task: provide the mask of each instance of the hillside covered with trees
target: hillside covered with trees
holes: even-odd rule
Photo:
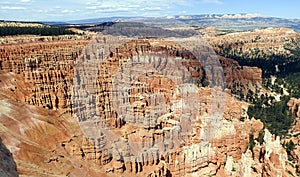
[[[30,27],[30,26],[25,27],[11,26],[0,26],[0,36],[4,36],[19,35],[39,35],[44,36],[63,35],[67,35],[74,34],[76,33],[63,27],[56,27],[48,26],[38,27],[34,26]]]

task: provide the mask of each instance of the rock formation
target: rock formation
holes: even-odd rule
[[[220,62],[224,70],[225,78],[227,85],[227,87],[231,89],[231,91],[235,92],[236,93],[244,93],[246,96],[249,90],[255,91],[262,87],[262,71],[259,67],[240,66],[237,61],[228,58],[220,57]]]
[[[71,97],[70,92],[72,82],[74,61],[80,54],[80,52],[89,41],[85,39],[80,39],[81,37],[64,36],[59,38],[51,37],[30,37],[18,40],[16,40],[16,44],[12,43],[1,46],[1,57],[0,68],[2,73],[7,73],[11,72],[22,75],[24,79],[23,84],[33,84],[32,87],[27,88],[26,93],[19,97],[20,101],[30,104],[45,107],[50,109],[65,108],[69,107],[68,98]],[[12,92],[18,93],[18,87],[11,88]],[[7,36],[8,41],[11,39]]]
[[[249,104],[233,98],[230,91],[225,87],[224,80],[229,88],[239,84],[241,90],[261,85],[261,69],[253,67],[242,67],[233,60],[213,55],[208,47],[202,44],[193,49],[194,44],[180,39],[136,39],[101,35],[93,38],[91,44],[88,36],[66,36],[59,39],[50,37],[23,37],[1,39],[0,69],[0,119],[0,136],[6,146],[12,153],[17,165],[18,174],[26,176],[177,176],[262,176],[288,175],[285,163],[287,156],[278,139],[274,139],[269,132],[265,131],[264,143],[260,145],[256,140],[252,150],[249,145],[252,140],[257,139],[264,126],[259,120],[247,118],[246,111]]]
[[[297,169],[297,172],[300,173],[300,145],[299,147],[300,140],[299,136],[300,130],[300,114],[299,110],[300,106],[300,99],[293,98],[288,102],[288,106],[295,117],[294,125],[293,126],[291,130],[291,134],[294,135],[288,139],[287,138],[287,142],[292,141],[295,146],[290,155],[293,157],[295,165]]]
[[[251,31],[242,32],[236,33],[231,33],[224,35],[213,37],[208,38],[209,42],[216,51],[218,53],[227,56],[235,56],[248,59],[259,58],[263,59],[268,57],[277,55],[278,56],[292,56],[291,52],[285,48],[285,45],[291,42],[296,40],[300,35],[294,31],[290,29],[284,28],[266,28],[264,29],[258,29]]]
[[[1,158],[0,165],[0,176],[13,177],[17,177],[18,175],[18,174],[15,162],[14,161],[12,155],[8,149],[2,144],[2,140],[0,137],[0,160]]]
[[[300,99],[292,98],[288,103],[288,108],[289,106],[292,113],[295,116],[299,118],[300,116]]]

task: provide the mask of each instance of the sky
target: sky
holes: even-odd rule
[[[257,13],[269,17],[273,17],[288,18],[292,19],[296,18],[300,19],[300,15],[299,11],[300,5],[300,0],[218,0],[12,0],[6,1],[0,0],[0,19],[5,20],[30,21],[62,21],[86,19],[110,17],[123,16],[149,16],[153,17],[175,15],[190,15],[213,14],[225,14],[248,13]]]

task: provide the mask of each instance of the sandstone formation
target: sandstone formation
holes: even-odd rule
[[[288,106],[295,117],[295,121],[293,126],[291,130],[291,133],[293,136],[289,138],[295,145],[294,149],[292,150],[291,155],[294,159],[294,165],[296,166],[298,174],[300,171],[300,140],[299,136],[300,130],[300,114],[299,110],[300,106],[300,99],[293,98],[288,102]]]
[[[76,121],[64,110],[60,111],[48,110],[40,107],[28,105],[18,101],[13,94],[5,93],[1,93],[1,113],[0,134],[3,139],[3,142],[12,153],[17,166],[17,170],[20,176],[98,176],[96,175],[105,176],[97,167],[96,165],[90,164],[81,159],[77,159],[73,154],[73,149],[76,149],[75,146],[79,147],[83,147],[84,138]],[[70,143],[70,149],[66,146]],[[80,148],[76,153],[80,154]]]
[[[225,77],[227,85],[227,87],[231,89],[233,92],[237,93],[242,93],[247,94],[249,90],[255,91],[262,87],[262,71],[259,67],[240,66],[237,61],[228,58],[220,57],[220,62],[224,70]]]
[[[293,114],[297,117],[299,118],[300,116],[300,99],[292,98],[288,103],[288,108],[289,106],[292,113]]]
[[[284,28],[264,28],[262,29],[256,29],[252,31],[241,32],[237,33],[231,33],[224,35],[213,37],[208,38],[209,42],[219,55],[220,54],[227,56],[235,56],[248,59],[255,58],[259,58],[263,59],[269,57],[273,55],[282,56],[292,56],[291,52],[285,48],[285,45],[296,40],[300,35],[294,31],[290,29]]]
[[[32,84],[32,87],[26,88],[26,94],[20,95],[19,99],[23,102],[33,105],[45,107],[50,109],[65,108],[69,107],[68,98],[70,98],[71,86],[72,82],[74,61],[80,54],[80,52],[88,42],[88,40],[79,38],[78,41],[76,36],[65,36],[61,37],[33,37],[29,37],[24,39],[16,40],[16,44],[10,43],[6,45],[2,45],[0,49],[1,52],[0,57],[0,66],[1,72],[7,74],[11,72],[19,74],[25,79],[21,81],[25,84]],[[9,89],[13,92],[18,93],[19,88],[17,86]],[[6,38],[8,42],[12,38]]]
[[[89,37],[85,36],[45,37],[17,37],[15,41],[11,38],[2,39],[0,59],[0,120],[0,134],[6,147],[12,152],[19,174],[23,176],[172,176],[262,176],[288,176],[287,154],[280,144],[280,140],[274,138],[266,129],[263,144],[258,144],[257,139],[264,126],[259,120],[247,118],[246,111],[249,103],[236,100],[225,86],[225,80],[229,88],[239,84],[239,89],[250,89],[261,84],[261,70],[254,67],[242,67],[235,61],[213,55],[208,47],[203,44],[195,47],[193,39],[190,43],[182,39],[137,39],[99,35],[88,41]],[[252,150],[249,145],[254,138],[255,145]]]

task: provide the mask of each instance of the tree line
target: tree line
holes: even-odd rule
[[[5,27],[0,27],[0,36],[4,36],[19,35],[37,35],[46,36],[65,35],[69,35],[74,34],[76,33],[63,27],[47,27],[49,26],[41,27],[21,27],[3,26]]]

